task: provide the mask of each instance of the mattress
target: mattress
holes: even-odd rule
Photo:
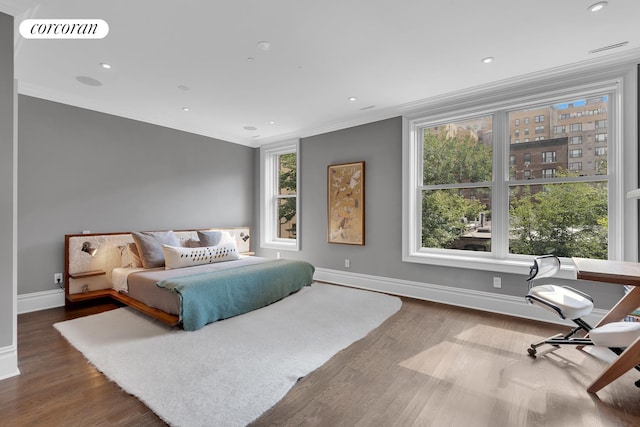
[[[200,265],[191,267],[166,270],[162,268],[147,269],[135,268],[115,268],[112,273],[112,278],[114,289],[127,294],[131,297],[151,307],[156,308],[173,315],[180,315],[181,303],[179,294],[170,291],[156,286],[157,282],[164,280],[190,275],[224,270],[247,265],[259,264],[272,261],[272,259],[253,256],[245,256],[241,255],[240,259],[216,263]]]

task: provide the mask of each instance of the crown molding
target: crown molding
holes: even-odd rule
[[[493,82],[418,100],[379,110],[369,114],[346,120],[334,122],[285,134],[258,140],[260,145],[281,141],[292,138],[303,138],[353,127],[399,116],[409,116],[415,114],[421,114],[426,110],[431,109],[435,106],[462,104],[468,104],[468,100],[475,97],[482,98],[485,104],[487,94],[491,93],[495,94],[513,88],[523,87],[534,82],[547,81],[560,77],[571,75],[578,77],[584,75],[593,75],[594,71],[610,75],[621,72],[633,65],[640,62],[640,47],[615,54],[602,55],[597,58],[582,61]]]
[[[13,16],[17,15],[20,11],[18,7],[17,1],[14,1],[0,0],[0,12]]]
[[[511,89],[515,89],[569,75],[576,77],[591,75],[595,72],[608,75],[621,72],[625,68],[640,62],[640,47],[615,54],[603,55],[595,58],[485,84],[377,110],[375,109],[361,116],[340,120],[269,137],[253,139],[240,138],[220,133],[214,133],[204,129],[196,129],[177,126],[163,117],[142,115],[138,112],[124,107],[109,111],[87,99],[78,100],[62,93],[30,84],[19,82],[19,93],[96,111],[175,129],[253,148],[295,138],[304,138],[349,128],[395,117],[417,114],[435,106],[465,104],[473,97],[486,99],[487,94],[502,92]],[[16,3],[0,0],[0,7],[5,3]]]
[[[591,76],[595,73],[602,74],[603,78],[621,73],[640,62],[640,48],[634,48],[617,54],[603,55],[597,58],[582,61],[526,74],[448,93],[418,100],[397,107],[401,114],[409,116],[415,114],[419,114],[427,109],[431,110],[434,106],[466,104],[469,99],[474,97],[483,98],[483,104],[487,103],[486,97],[496,93],[514,90],[535,83],[537,92],[544,91],[540,83],[571,75],[575,81],[582,77]],[[530,88],[522,92],[530,92]]]
[[[15,16],[19,15],[36,4],[36,1],[32,0],[0,0],[0,12],[8,14],[15,17]]]
[[[19,94],[43,99],[102,113],[116,116],[165,127],[185,132],[219,140],[223,142],[228,142],[250,147],[255,148],[259,145],[253,140],[235,138],[235,137],[219,133],[218,134],[207,131],[203,129],[197,129],[177,126],[161,116],[141,115],[137,111],[128,109],[125,107],[113,110],[104,108],[97,103],[93,103],[90,99],[86,98],[80,99],[76,97],[71,97],[64,93],[28,83],[22,81],[18,81],[18,90]]]
[[[296,138],[304,138],[336,131],[367,124],[400,116],[402,114],[397,107],[392,107],[379,110],[354,118],[332,122],[305,129],[301,129],[296,132],[291,132],[270,137],[257,139],[260,145],[264,145]]]

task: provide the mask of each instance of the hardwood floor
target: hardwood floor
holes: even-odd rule
[[[93,306],[81,305],[74,309],[56,308],[18,316],[18,354],[20,375],[0,382],[0,424],[10,426],[90,426],[101,425],[152,426],[165,425],[154,413],[138,400],[125,392],[99,372],[52,327],[53,323],[117,308],[111,301]]]
[[[254,422],[255,426],[640,426],[640,389],[633,384],[640,376],[637,370],[627,373],[594,396],[586,392],[586,388],[606,364],[601,358],[609,357],[608,349],[593,354],[566,346],[551,352],[541,351],[536,359],[527,356],[526,349],[531,342],[558,332],[559,327],[510,317],[404,298],[402,309],[366,337],[334,356],[328,363],[299,381],[281,401]],[[20,375],[0,382],[0,419],[3,425],[89,426],[98,425],[156,426],[165,424],[144,405],[104,377],[51,326],[55,322],[117,308],[109,302],[95,306],[70,309],[58,308],[19,316],[18,345]]]

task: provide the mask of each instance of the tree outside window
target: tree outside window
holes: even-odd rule
[[[295,238],[297,233],[296,192],[297,180],[296,175],[297,171],[296,158],[296,153],[286,153],[278,156],[278,196],[278,215],[279,221],[278,234],[277,238]]]
[[[595,149],[593,139],[583,138],[594,127],[585,125],[594,121],[594,114],[581,114],[587,110],[599,112],[598,121],[606,123],[608,95],[586,99],[578,99],[571,102],[530,107],[537,112],[546,108],[545,115],[536,116],[538,123],[546,117],[555,131],[554,138],[516,144],[508,141],[515,132],[513,128],[505,136],[508,150],[497,150],[494,140],[493,115],[452,122],[421,128],[422,142],[421,183],[418,187],[421,199],[421,242],[424,249],[482,251],[491,252],[495,244],[504,245],[508,253],[532,255],[553,254],[564,257],[608,258],[608,187],[606,146]],[[508,169],[506,185],[500,185],[509,195],[505,197],[508,213],[508,224],[496,224],[492,221],[495,208],[493,192],[498,190],[494,184],[493,157],[500,152],[504,153],[504,164]],[[506,123],[515,124],[514,116],[523,117],[527,109],[494,113],[505,115]],[[500,234],[502,241],[494,241],[496,227],[504,227]],[[584,149],[568,149],[577,141],[584,143]],[[569,162],[570,158],[582,158],[583,162]],[[599,143],[608,141],[605,132]],[[575,133],[568,136],[566,129]],[[588,162],[590,168],[582,168]]]
[[[423,166],[422,217],[422,246],[428,248],[475,250],[490,250],[490,242],[491,200],[490,183],[492,179],[492,116],[487,116],[462,122],[456,122],[424,129],[423,134]],[[481,187],[480,182],[489,184]]]

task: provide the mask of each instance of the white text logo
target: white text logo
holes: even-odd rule
[[[24,38],[33,39],[102,39],[109,33],[109,25],[103,19],[27,19],[22,22],[19,27],[19,32]]]

